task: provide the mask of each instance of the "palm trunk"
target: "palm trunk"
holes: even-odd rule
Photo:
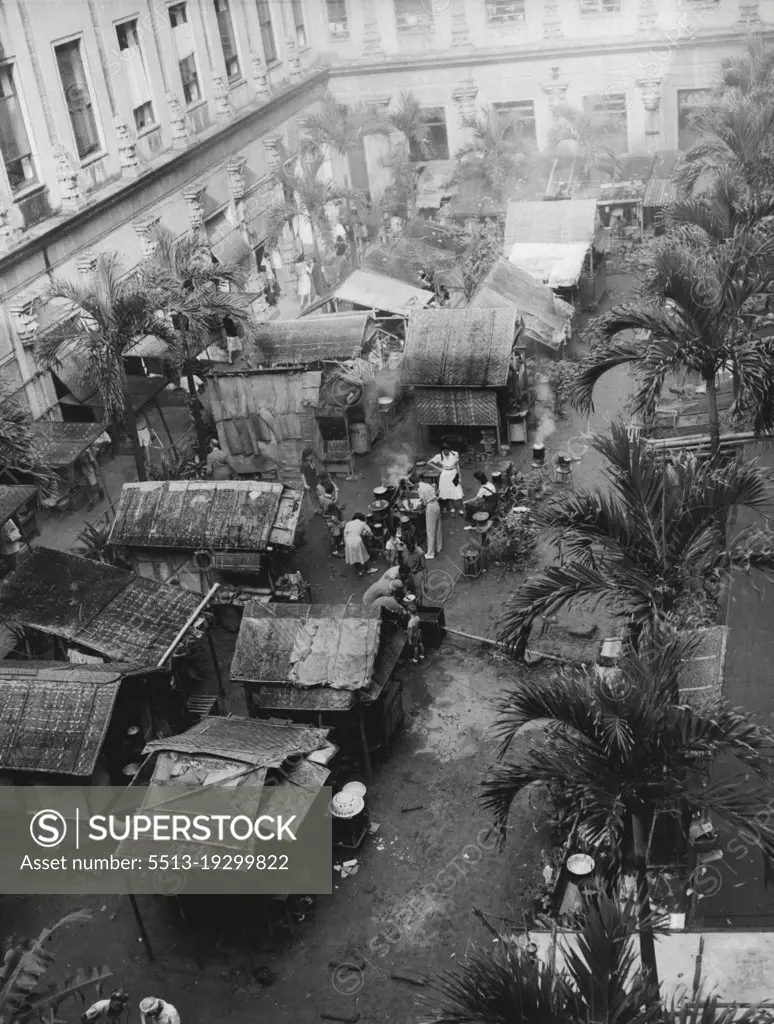
[[[632,812],[631,822],[637,882],[640,952],[643,969],[651,985],[654,1000],[658,998],[659,985],[654,936],[652,926],[650,897],[647,873],[647,847],[643,820]]]
[[[720,435],[719,416],[717,402],[716,382],[714,372],[711,377],[705,378],[707,392],[709,427],[709,432],[712,454],[716,457],[720,448]]]
[[[347,195],[345,198],[345,207],[347,215],[347,222],[349,229],[353,232],[352,237],[348,238],[350,253],[350,257],[352,261],[352,270],[356,269],[359,265],[359,259],[357,249],[357,241],[354,235],[354,226],[352,220],[351,202]]]
[[[196,388],[192,364],[189,360],[185,365],[185,374],[189,392],[189,409],[194,423],[197,442],[197,453],[201,461],[206,461],[208,440],[205,424],[203,419],[201,406],[196,395]]]
[[[317,298],[323,297],[326,290],[323,278],[322,267],[322,261],[319,243],[316,230],[310,218],[311,231],[312,235],[315,258],[315,262],[312,276],[317,294]]]
[[[147,481],[147,472],[144,453],[139,440],[136,417],[131,404],[131,396],[126,392],[124,396],[125,420],[126,430],[130,438],[132,445],[138,479],[141,482]]]

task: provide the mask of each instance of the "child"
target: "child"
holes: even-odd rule
[[[342,512],[339,506],[333,505],[330,510],[327,523],[331,537],[332,549],[332,554],[336,557],[343,557],[344,539],[343,541],[344,526],[342,518]]]
[[[424,660],[425,656],[421,627],[421,621],[417,612],[417,598],[413,595],[409,595],[403,600],[409,616],[407,628],[408,643],[411,648],[412,658],[412,662],[416,664],[420,660]]]
[[[403,560],[403,556],[405,549],[405,544],[402,538],[400,528],[387,541],[385,545],[385,553],[390,566],[400,565]]]

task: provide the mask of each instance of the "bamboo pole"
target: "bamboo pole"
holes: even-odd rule
[[[167,660],[172,654],[182,639],[185,634],[211,600],[220,587],[220,584],[214,584],[180,630],[158,663],[157,668],[162,668]]]

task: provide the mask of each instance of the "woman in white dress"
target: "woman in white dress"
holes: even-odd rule
[[[358,576],[362,577],[365,573],[365,565],[371,558],[363,539],[372,537],[372,532],[366,522],[363,513],[355,513],[352,518],[344,527],[344,540],[346,564],[355,566]],[[369,573],[379,571],[376,569],[371,569]]]
[[[438,492],[439,502],[444,514],[451,503],[452,514],[456,503],[459,515],[464,516],[464,511],[462,503],[464,495],[460,477],[459,464],[459,454],[444,443],[439,454],[428,461],[439,468],[441,472],[438,483]]]

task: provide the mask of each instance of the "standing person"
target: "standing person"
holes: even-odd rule
[[[277,295],[281,294],[281,289],[285,282],[285,271],[282,257],[279,249],[274,249],[270,255],[270,261],[277,284]]]
[[[304,310],[311,300],[311,287],[312,283],[311,274],[311,268],[305,259],[301,258],[296,262],[296,269],[298,280],[297,293],[300,300],[300,309]]]
[[[105,1018],[107,1024],[124,1024],[128,1015],[129,994],[122,990],[114,990],[109,998],[99,1000],[91,1005],[82,1015],[79,1021],[83,1024]]]
[[[443,548],[442,528],[440,506],[436,489],[429,476],[423,475],[418,487],[418,495],[425,510],[425,516],[427,540],[426,558],[432,560]]]
[[[144,414],[140,413],[137,417],[136,422],[137,437],[141,448],[146,469],[146,473],[150,474],[151,464],[151,456],[150,451],[152,443],[152,431],[148,421]]]
[[[459,469],[459,453],[451,449],[450,444],[444,440],[441,446],[441,453],[429,460],[430,464],[436,465],[441,471],[438,485],[439,495],[442,511],[446,511],[447,506],[451,503],[451,510],[453,515],[455,503],[458,507],[457,510],[462,517],[465,513],[462,504],[464,493],[461,484]]]
[[[180,1015],[173,1005],[155,997],[149,997],[142,1000],[139,1007],[143,1024],[180,1024]]]
[[[425,591],[424,585],[426,574],[426,564],[424,551],[416,543],[413,538],[406,541],[406,548],[403,557],[403,562],[411,574],[415,592],[420,600]]]
[[[411,651],[413,664],[425,658],[423,639],[421,629],[421,621],[417,611],[417,602],[415,597],[408,595],[405,599],[404,603],[408,614],[407,635],[408,641]]]
[[[96,502],[101,500],[104,496],[99,480],[99,470],[97,460],[92,450],[88,449],[84,454],[82,461],[84,476],[88,497],[88,512],[94,509]]]
[[[338,222],[334,230],[335,250],[336,257],[342,257],[346,255],[347,249],[347,232],[344,226],[341,222]]]
[[[300,470],[305,494],[309,503],[308,510],[310,516],[314,515],[320,510],[319,505],[319,500],[317,488],[319,483],[319,478],[313,450],[309,448],[305,448],[302,453],[302,459]]]
[[[329,517],[328,526],[331,538],[332,548],[332,554],[336,557],[344,557],[344,541],[343,537],[344,531],[344,526],[341,509],[338,505],[333,504],[329,512]]]
[[[370,559],[370,554],[365,544],[365,539],[372,537],[372,532],[366,522],[363,513],[355,513],[352,518],[344,527],[344,540],[346,564],[355,566],[357,574],[360,578],[366,574],[365,565]],[[369,574],[377,572],[376,567],[368,570]]]
[[[341,557],[341,548],[343,532],[341,521],[342,508],[336,503],[335,486],[330,480],[324,485],[321,495],[319,483],[317,488],[321,513],[331,538],[332,554],[337,557]]]
[[[214,439],[209,442],[209,450],[207,458],[207,466],[206,471],[208,477],[214,480],[232,480],[232,474],[227,455],[222,450],[217,440]]]

